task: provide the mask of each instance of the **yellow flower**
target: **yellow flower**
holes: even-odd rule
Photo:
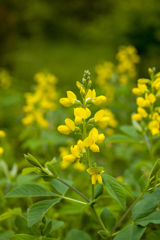
[[[156,96],[155,98],[154,94],[151,93],[149,94],[146,93],[145,95],[146,101],[147,99],[150,103],[154,103],[156,100]]]
[[[83,119],[87,118],[91,115],[91,111],[87,108],[86,109],[82,108],[75,108],[74,111],[75,118],[75,122],[77,125],[81,124],[82,120]]]
[[[138,88],[133,88],[132,91],[134,94],[139,96],[143,94],[147,88],[147,85],[145,84],[139,84],[138,82]]]
[[[67,135],[75,130],[75,125],[73,121],[71,119],[67,118],[65,120],[65,124],[67,125],[62,125],[58,126],[58,131],[62,133],[63,134]]]
[[[80,139],[77,143],[77,145],[71,146],[71,154],[69,155],[67,155],[63,157],[63,161],[68,162],[73,162],[78,158],[80,158],[80,154],[82,150],[83,148],[84,150],[84,145],[82,141]]]
[[[105,111],[103,110],[99,110],[94,116],[94,121],[103,128],[106,127],[110,119],[110,117],[106,117],[105,115]]]
[[[148,126],[148,127],[150,130],[153,136],[154,135],[159,135],[159,122],[156,120],[154,120],[150,122]]]
[[[0,148],[0,155],[2,155],[4,151],[4,150],[1,146]]]
[[[75,102],[76,99],[77,101],[77,98],[75,94],[71,91],[67,91],[67,98],[62,98],[61,97],[60,102],[63,106],[68,107],[72,106]]]
[[[96,105],[100,105],[105,103],[107,99],[105,96],[101,95],[102,96],[95,97],[93,101],[94,104]]]
[[[132,117],[133,120],[137,121],[141,121],[142,120],[142,116],[138,113],[135,113]]]
[[[136,100],[137,105],[140,107],[149,107],[150,105],[150,101],[147,99],[142,98],[144,97],[138,97]],[[146,94],[146,96],[147,96],[147,95]]]
[[[90,147],[90,149],[94,152],[98,152],[100,151],[98,145],[95,143],[101,143],[104,139],[105,138],[104,134],[98,134],[98,130],[95,128],[93,128],[90,132],[88,137],[86,138],[85,138],[84,142],[84,146],[89,147]]]
[[[1,130],[0,131],[0,138],[2,138],[6,136],[5,132]]]
[[[91,90],[89,89],[86,95],[86,100],[89,99],[95,98],[96,96],[96,94],[95,89]]]
[[[146,118],[148,115],[149,114],[145,111],[146,110],[140,107],[138,107],[137,110],[140,115],[144,118]]]
[[[93,168],[95,167],[91,167],[87,169],[87,171],[91,176],[92,184],[95,185],[97,181],[101,184],[102,182],[102,178],[100,174],[104,172],[102,167],[97,167]]]

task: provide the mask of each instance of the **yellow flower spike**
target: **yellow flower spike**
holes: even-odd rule
[[[105,96],[102,95],[97,97],[93,100],[94,105],[95,104],[96,105],[100,105],[105,103],[107,99]]]
[[[100,174],[104,172],[103,169],[104,168],[99,167],[97,167],[93,168],[95,167],[91,167],[87,169],[87,171],[91,176],[91,180],[93,185],[95,185],[97,181],[101,184],[102,182],[102,178]]]
[[[139,107],[138,108],[137,110],[139,114],[144,118],[145,118],[149,115],[148,114],[143,108]]]
[[[1,130],[0,131],[0,138],[2,138],[6,136],[5,132]]]
[[[0,155],[2,155],[4,151],[4,150],[1,146],[0,148]]]
[[[137,113],[132,116],[132,120],[139,121],[143,120],[142,119],[142,116],[139,114]]]

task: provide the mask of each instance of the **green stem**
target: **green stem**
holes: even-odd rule
[[[109,233],[105,227],[102,221],[97,212],[95,208],[94,207],[92,208],[95,215],[99,223],[104,231],[108,234]]]
[[[83,194],[73,187],[63,180],[61,178],[57,177],[57,181],[58,180],[73,190],[86,200],[88,202],[90,202]]]
[[[74,199],[63,196],[61,196],[62,198],[68,200],[79,203],[84,205],[88,204],[87,203]]]
[[[112,233],[123,220],[128,214],[135,205],[141,198],[144,194],[143,192],[135,201],[124,214],[113,228],[110,233],[111,235]]]
[[[92,184],[92,202],[94,199],[94,184]]]

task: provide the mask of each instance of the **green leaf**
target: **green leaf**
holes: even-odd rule
[[[5,231],[4,233],[0,233],[0,239],[3,240],[7,240],[15,233],[12,231]]]
[[[9,240],[39,240],[41,239],[37,236],[30,235],[24,234],[16,234],[12,236],[12,238],[11,236]],[[58,240],[54,238],[47,238],[43,237],[43,240]]]
[[[68,191],[69,187],[65,185],[65,184],[61,182],[56,179],[52,181],[51,182],[52,186],[60,193],[63,195],[66,195],[64,194]],[[70,185],[72,184],[72,181],[66,180],[64,181]]]
[[[94,193],[95,199],[99,197],[103,192],[103,184],[99,184],[95,190]]]
[[[109,194],[116,200],[120,203],[124,210],[126,207],[126,196],[124,188],[117,182],[118,180],[106,174],[103,174],[102,176],[104,184],[104,186]]]
[[[52,218],[52,227],[50,231],[51,232],[52,232],[58,229],[64,225],[64,222],[63,221],[53,220]],[[50,218],[50,220],[51,220],[51,219]]]
[[[122,142],[125,143],[123,142],[127,143],[131,143],[138,142],[136,140],[125,135],[121,134],[117,134],[113,135],[109,137],[108,137],[106,141],[112,143],[117,143]]]
[[[150,174],[149,179],[150,179],[157,174],[160,169],[160,158],[159,158],[154,165]]]
[[[19,216],[16,216],[15,221],[15,225],[17,228],[18,230],[19,228],[19,233],[28,234],[33,234],[32,230],[30,230],[32,229],[28,227],[27,222],[25,219]],[[27,218],[27,213],[25,217]]]
[[[141,136],[135,129],[132,125],[122,125],[121,127],[120,125],[120,130],[126,134],[138,140],[141,139]]]
[[[62,199],[60,198],[55,198],[57,199],[50,200],[46,200],[38,202],[34,204],[29,208],[28,217],[28,225],[29,227],[33,225],[35,223],[41,218],[44,213],[45,213],[52,207]]]
[[[133,198],[133,197],[130,191],[126,185],[122,182],[116,179],[114,179],[118,182],[117,183],[121,185],[126,193],[132,198]]]
[[[24,176],[32,172],[37,172],[37,168],[35,167],[31,167],[29,168],[24,168],[22,171],[22,176]]]
[[[46,165],[49,170],[53,175],[57,177],[58,175],[54,166],[48,163]]]
[[[130,225],[124,228],[118,233],[114,239],[115,240],[139,240],[143,234],[146,228],[144,228],[140,226],[135,225],[131,224],[133,225]]]
[[[101,214],[101,218],[105,226],[109,232],[110,232],[115,225],[116,223],[116,218],[114,216],[106,206],[102,211]]]
[[[143,174],[139,180],[139,183],[141,191],[142,192],[144,192],[146,188],[147,184],[146,179],[144,175]]]
[[[155,230],[157,231],[154,231],[148,234],[147,236],[147,240],[159,240],[160,238],[160,230]]]
[[[51,232],[52,224],[52,220],[47,224],[46,224],[45,228],[43,230],[43,235],[45,235],[49,234],[50,230]]]
[[[15,208],[13,209],[9,209],[7,212],[3,213],[0,217],[0,222],[7,219],[18,215],[19,216],[21,216],[21,208]]]
[[[43,168],[39,162],[30,154],[28,152],[28,155],[26,155],[24,154],[25,157],[28,162],[32,165],[37,167],[41,169]]]
[[[79,240],[83,240],[81,239],[86,240],[91,240],[90,236],[84,232],[76,229],[72,229],[71,232],[70,230],[66,238],[64,239],[67,240],[75,240],[73,239]]]
[[[135,220],[145,217],[150,214],[155,210],[157,206],[160,201],[160,188],[156,188],[156,189],[153,193],[149,194],[146,194],[143,199],[136,204],[132,209],[132,215],[133,221],[137,221]]]
[[[33,184],[24,184],[16,187],[8,193],[7,193],[5,197],[7,198],[8,197],[38,197],[43,196],[47,197],[54,196],[52,197],[56,197],[60,196],[58,195],[57,194],[50,191],[46,189],[39,184],[35,184],[31,183]]]
[[[160,222],[160,211],[156,211],[158,212],[154,212],[147,216],[143,218],[139,219],[136,221],[135,220],[135,224],[140,225],[144,227],[148,225],[150,223],[159,224]]]

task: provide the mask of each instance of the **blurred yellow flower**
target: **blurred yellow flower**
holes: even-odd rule
[[[2,138],[6,136],[5,132],[2,130],[0,130],[0,138]]]

